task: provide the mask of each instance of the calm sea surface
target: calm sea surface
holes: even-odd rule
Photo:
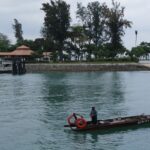
[[[132,115],[138,115],[143,113],[150,114],[150,72],[90,72],[85,73],[60,73],[38,74],[28,74],[20,76],[14,76],[10,74],[1,74],[0,77],[0,150],[150,150],[150,127],[136,128],[130,128],[123,130],[119,130],[99,132],[95,132],[77,133],[66,129],[62,126],[66,123],[67,116],[73,112],[80,113],[87,119],[89,119],[89,114],[91,106],[95,106],[98,111],[98,118],[101,119]]]

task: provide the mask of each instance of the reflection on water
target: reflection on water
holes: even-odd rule
[[[99,132],[93,131],[95,132],[81,133],[68,132],[68,139],[70,139],[75,142],[74,145],[75,143],[77,147],[75,148],[88,149],[111,149],[113,150],[117,149],[118,146],[122,144],[124,133],[122,132],[120,132],[120,134],[115,133],[111,132],[106,134],[103,133],[105,132],[101,132],[97,131]]]
[[[72,150],[81,149],[92,150],[90,149],[99,150],[123,150],[127,149],[138,150],[144,149],[145,150],[150,146],[148,140],[150,136],[148,133],[150,129],[145,127],[141,128],[132,129],[104,131],[98,132],[77,133],[63,128],[64,124],[66,124],[66,119],[69,114],[73,112],[79,113],[85,117],[88,121],[91,107],[95,106],[98,111],[98,118],[103,119],[131,115],[137,115],[143,113],[150,114],[149,107],[150,103],[149,99],[150,95],[149,91],[150,85],[146,83],[150,80],[150,72],[86,72],[84,73],[60,73],[38,74],[28,74],[21,76],[1,75],[0,82],[0,134],[0,141],[1,149],[8,150],[12,149],[19,150],[25,150],[29,149],[36,150],[45,150],[49,149],[56,150],[60,149],[65,150]]]

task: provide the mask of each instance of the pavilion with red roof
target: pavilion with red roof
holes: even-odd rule
[[[15,50],[11,52],[0,52],[0,57],[3,56],[1,57],[8,56],[12,56],[10,57],[18,56],[22,57],[23,56],[30,56],[35,52],[28,47],[24,45],[21,46],[17,47],[16,50]]]

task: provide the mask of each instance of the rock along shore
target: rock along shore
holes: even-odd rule
[[[88,63],[70,64],[45,64],[40,63],[38,64],[26,64],[26,67],[27,73],[42,73],[58,71],[73,72],[79,72],[96,71],[150,71],[150,66],[146,66],[142,64],[138,63],[108,63],[100,64]]]

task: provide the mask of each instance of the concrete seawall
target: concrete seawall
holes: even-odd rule
[[[26,67],[27,73],[39,73],[48,72],[61,71],[76,72],[93,71],[150,71],[150,67],[142,65],[143,64],[135,63],[124,63],[117,64],[119,63],[113,64],[94,64],[86,63],[83,63],[79,64],[26,64]]]

